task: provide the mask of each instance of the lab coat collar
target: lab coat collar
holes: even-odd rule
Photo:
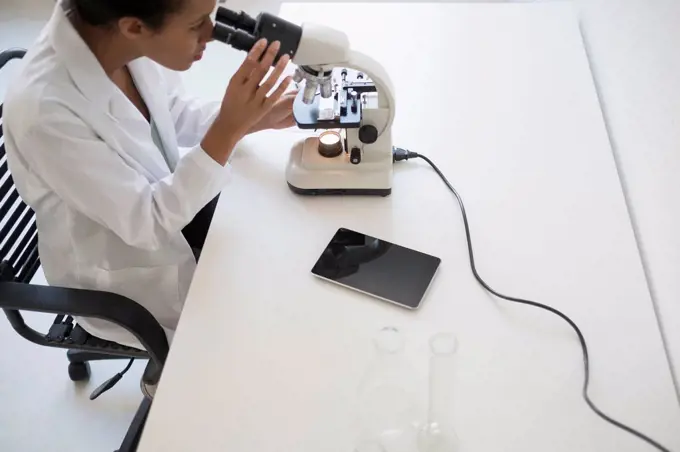
[[[149,123],[108,77],[98,60],[76,30],[67,15],[70,0],[59,0],[47,29],[48,35],[52,45],[59,58],[64,64],[72,79],[79,90],[88,100],[108,113],[114,121],[124,121],[128,129],[148,137],[148,143],[152,141]],[[145,59],[139,59],[127,64],[138,89],[160,131],[174,130],[169,111],[160,104],[157,94],[144,75]],[[124,150],[130,154],[157,178],[161,178],[169,174],[171,170],[160,152],[151,152],[146,148]],[[161,133],[161,138],[166,148],[171,150],[168,157],[172,166],[176,165],[178,158],[172,151],[177,145],[175,140],[166,133]]]
[[[144,100],[153,120],[160,131],[174,131],[174,123],[166,102],[164,102],[165,97],[159,95],[158,90],[158,86],[152,86],[153,81],[146,75],[153,73],[147,65],[154,64],[149,60],[145,58],[140,58],[129,63],[128,67],[138,90]],[[177,164],[179,157],[178,153],[173,151],[177,148],[177,142],[175,133],[161,133],[160,138],[164,145],[170,171],[173,171]],[[159,152],[156,156],[157,163],[166,168],[166,163]],[[142,121],[148,126],[145,119],[134,109],[138,119]]]
[[[69,2],[65,0],[59,0],[49,24],[47,32],[52,45],[59,58],[64,64],[77,87],[88,100],[95,103],[107,103],[115,93],[115,86],[103,69],[95,56],[77,32],[67,15],[66,11],[69,7]]]

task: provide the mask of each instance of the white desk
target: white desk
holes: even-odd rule
[[[580,6],[583,28],[599,89],[610,129],[622,179],[626,188],[631,212],[635,219],[641,251],[644,258],[659,317],[665,333],[669,356],[674,365],[679,399],[680,397],[680,241],[680,185],[677,178],[680,173],[680,128],[677,121],[680,116],[680,54],[677,50],[677,44],[680,40],[680,29],[677,25],[680,17],[680,2],[673,0],[584,0]]]
[[[264,133],[249,140],[234,159],[234,179],[222,197],[140,446],[140,451],[351,451],[352,442],[350,399],[371,357],[370,337],[381,327],[392,324],[406,332],[413,363],[424,373],[427,337],[440,330],[453,330],[459,338],[456,417],[463,451],[649,451],[649,446],[595,417],[580,397],[583,374],[580,348],[572,331],[561,320],[541,311],[492,299],[476,284],[470,273],[459,209],[436,175],[420,163],[404,163],[396,169],[394,194],[389,198],[299,198],[287,190],[283,174],[290,141],[299,133]],[[399,104],[394,131],[396,143],[432,157],[463,195],[468,210],[480,273],[498,290],[548,303],[566,312],[581,326],[591,348],[592,398],[606,412],[656,438],[672,449],[680,449],[680,412],[587,62],[574,16],[568,4],[521,5],[387,4],[364,5],[351,23],[327,5],[285,5],[283,14],[295,21],[312,20],[344,28],[357,46],[383,61],[396,86]],[[325,243],[341,225],[441,256],[444,263],[421,311],[411,313],[314,279],[308,272]]]

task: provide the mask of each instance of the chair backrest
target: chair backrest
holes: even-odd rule
[[[37,271],[40,265],[38,250],[38,235],[34,212],[23,201],[19,195],[9,170],[6,153],[3,129],[3,106],[0,102],[0,260],[5,278],[10,271],[15,282],[29,283]],[[26,52],[22,49],[11,49],[0,53],[0,71],[10,60],[23,58]]]

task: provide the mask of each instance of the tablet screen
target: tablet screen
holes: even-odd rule
[[[411,309],[418,308],[441,262],[439,258],[363,234],[349,229],[341,228],[335,234],[312,269],[314,275],[350,288]]]

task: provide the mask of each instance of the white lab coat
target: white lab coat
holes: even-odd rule
[[[157,126],[167,153],[168,163],[152,140],[150,125],[120,90],[111,82],[58,3],[51,20],[25,58],[25,69],[9,89],[5,105],[4,127],[8,162],[20,195],[36,212],[40,240],[39,251],[46,278],[51,285],[109,291],[131,298],[149,310],[165,329],[170,340],[178,321],[196,265],[192,251],[181,231],[199,211],[222,190],[228,180],[228,168],[217,163],[202,150],[199,144],[218,111],[219,101],[206,106],[184,95],[179,77],[147,59],[139,59],[128,65]],[[124,329],[100,320],[79,319],[83,327],[96,336],[131,346],[140,347],[136,339]],[[179,146],[193,148],[181,159]]]

